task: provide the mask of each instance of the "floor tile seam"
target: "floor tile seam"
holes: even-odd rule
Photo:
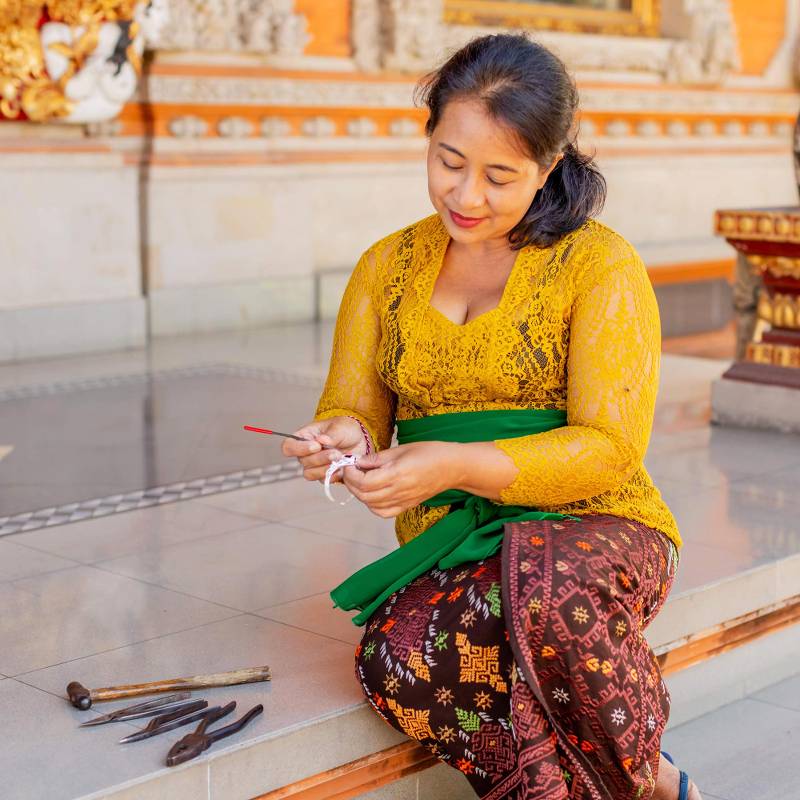
[[[16,578],[0,579],[0,585],[4,583],[13,583],[14,581],[37,577],[50,574],[83,565],[83,562],[53,553],[20,543],[15,542],[13,543],[35,553],[45,555],[65,561],[70,562],[69,564],[34,572],[28,575],[20,576]],[[0,537],[0,543],[2,543],[2,537]]]
[[[189,546],[216,538],[226,537],[235,533],[243,533],[260,527],[271,526],[279,526],[296,530],[319,537],[324,541],[329,538],[337,538],[316,531],[289,525],[283,522],[262,520],[253,517],[253,524],[240,529],[214,533],[164,545],[150,551],[154,553],[158,551],[162,552]],[[124,558],[136,555],[136,552],[102,559],[94,562],[80,562],[78,566],[86,566],[102,568],[102,565]],[[377,550],[382,552],[380,548],[376,546],[348,540],[340,540]],[[123,573],[117,573],[109,569],[104,569],[108,572],[129,577]],[[249,612],[244,609],[237,609],[245,613]]]
[[[248,612],[249,614],[258,618],[264,620],[278,624],[318,636],[347,645],[353,648],[357,647],[357,643],[354,643],[348,640],[322,633],[318,631],[303,627],[301,625],[289,623],[282,620],[267,616],[262,613],[256,612]]]
[[[322,533],[319,531],[294,524],[290,521],[283,521],[281,524],[287,527],[309,533],[314,533],[321,536],[339,541],[358,545],[375,549],[385,555],[387,552],[391,552],[392,548],[385,548],[375,544],[365,542],[355,539],[351,539],[330,533]]]
[[[242,528],[238,528],[218,533],[207,534],[200,536],[163,545],[158,547],[154,550],[146,548],[114,556],[110,558],[102,558],[95,561],[83,561],[79,563],[83,566],[88,566],[92,567],[109,562],[124,558],[132,557],[144,553],[176,547],[186,546],[212,538],[237,533],[242,533],[269,523],[262,522],[257,520],[252,520],[253,524],[249,524]]]
[[[264,606],[254,612],[245,612],[248,613],[258,613],[262,611],[270,610],[282,607],[313,598],[321,594],[326,594],[326,592],[314,592],[307,595],[267,606]]]
[[[77,561],[75,564],[65,566],[43,573],[38,573],[33,575],[21,577],[8,581],[0,582],[0,585],[6,584],[16,589],[27,593],[37,597],[40,596],[38,592],[25,586],[17,585],[27,581],[37,579],[46,576],[52,576],[64,572],[87,566]]]
[[[45,670],[60,667],[86,659],[105,655],[131,647],[145,644],[207,627],[223,622],[229,622],[243,616],[248,616],[247,612],[240,612],[218,620],[208,621],[177,630],[165,632],[157,635],[119,645],[92,653],[82,655],[60,662],[37,668],[6,677],[31,686],[23,678]],[[41,690],[60,698],[62,696],[45,689]]]
[[[56,694],[48,690],[22,680],[17,677],[10,677],[9,680],[12,680],[19,684],[37,691],[43,694],[68,702],[68,697],[64,694]],[[123,719],[114,724],[122,724],[134,730],[141,730],[141,726],[139,726],[132,720],[125,720]],[[94,718],[87,716],[84,721]],[[146,724],[147,720],[141,720]],[[97,711],[100,709],[94,709]]]
[[[712,709],[698,716],[681,723],[674,728],[665,731],[666,734],[673,734],[684,728],[691,726],[702,726],[703,722],[708,718],[721,713],[735,705],[750,705],[751,703],[761,703],[757,701],[751,695],[743,694],[743,695],[734,697],[723,705]],[[800,714],[794,710],[772,704],[763,703],[763,705],[770,705],[774,708],[778,708],[784,711],[795,711],[795,714]],[[778,733],[773,728],[772,733]]]
[[[306,633],[311,635],[354,648],[358,646],[350,642],[331,636],[304,628],[300,626],[283,621],[265,617],[255,612],[245,612],[245,615],[253,617],[257,619],[266,621]]]
[[[24,545],[29,549],[42,554],[73,561],[73,564],[13,579],[0,580],[0,584],[37,577],[47,574],[82,566],[87,567],[93,567],[105,562],[137,555],[141,553],[147,552],[147,548],[119,554],[107,559],[103,558],[94,561],[69,559],[54,552],[29,545]],[[221,533],[211,534],[171,543],[167,547],[185,545],[204,540],[215,536],[247,531],[254,527],[259,527],[259,521],[253,520],[254,524]],[[12,534],[12,536],[22,536],[26,534]],[[30,531],[35,534],[38,531]]]
[[[789,706],[773,701],[757,697],[754,695],[746,695],[744,699],[748,699],[756,702],[794,712],[800,719],[800,709]]]
[[[96,569],[100,572],[117,577],[125,578],[150,587],[160,589],[167,592],[185,597],[229,611],[235,612],[234,615],[238,615],[250,613],[252,611],[245,609],[241,609],[201,597],[197,596],[185,591],[150,581],[123,573],[104,568],[99,564],[83,565],[90,569]],[[110,559],[111,562],[116,559]]]
[[[280,520],[274,519],[273,517],[230,508],[229,506],[216,505],[210,502],[206,502],[206,498],[216,497],[227,494],[229,492],[218,492],[187,499],[179,502],[191,502],[195,501],[207,508],[213,508],[216,510],[230,511],[249,518],[269,523],[280,523]],[[275,481],[272,483],[282,483],[286,481],[295,479],[297,478],[293,477],[284,479],[280,481]],[[256,487],[243,487],[243,489],[235,489],[229,491],[242,491],[245,489],[258,488]],[[263,484],[259,486],[272,485],[273,484]]]

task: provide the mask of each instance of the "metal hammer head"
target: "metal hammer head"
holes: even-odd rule
[[[70,701],[73,706],[81,710],[88,710],[92,704],[92,700],[90,691],[77,681],[70,682],[66,689],[67,694]]]

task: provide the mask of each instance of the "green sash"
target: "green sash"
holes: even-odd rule
[[[444,569],[481,560],[495,553],[502,545],[504,525],[511,522],[573,518],[562,514],[541,512],[522,506],[500,505],[488,499],[451,488],[423,502],[428,507],[452,506],[447,515],[405,545],[357,571],[330,593],[336,607],[348,610],[359,609],[360,613],[353,618],[354,625],[363,625],[377,608],[392,594],[434,567]],[[399,444],[423,441],[441,441],[466,443],[518,437],[547,431],[566,425],[566,411],[516,409],[451,413],[397,422]]]

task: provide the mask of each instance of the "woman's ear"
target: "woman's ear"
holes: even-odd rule
[[[555,158],[549,167],[543,172],[540,168],[539,179],[539,189],[542,188],[552,172],[563,158],[565,153],[561,152]]]

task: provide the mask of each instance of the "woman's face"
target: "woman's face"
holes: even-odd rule
[[[503,238],[517,225],[529,208],[537,191],[543,186],[556,161],[547,170],[541,170],[538,164],[525,154],[519,142],[511,132],[488,115],[478,100],[456,100],[448,103],[430,140],[427,162],[429,196],[453,240],[468,244]]]

